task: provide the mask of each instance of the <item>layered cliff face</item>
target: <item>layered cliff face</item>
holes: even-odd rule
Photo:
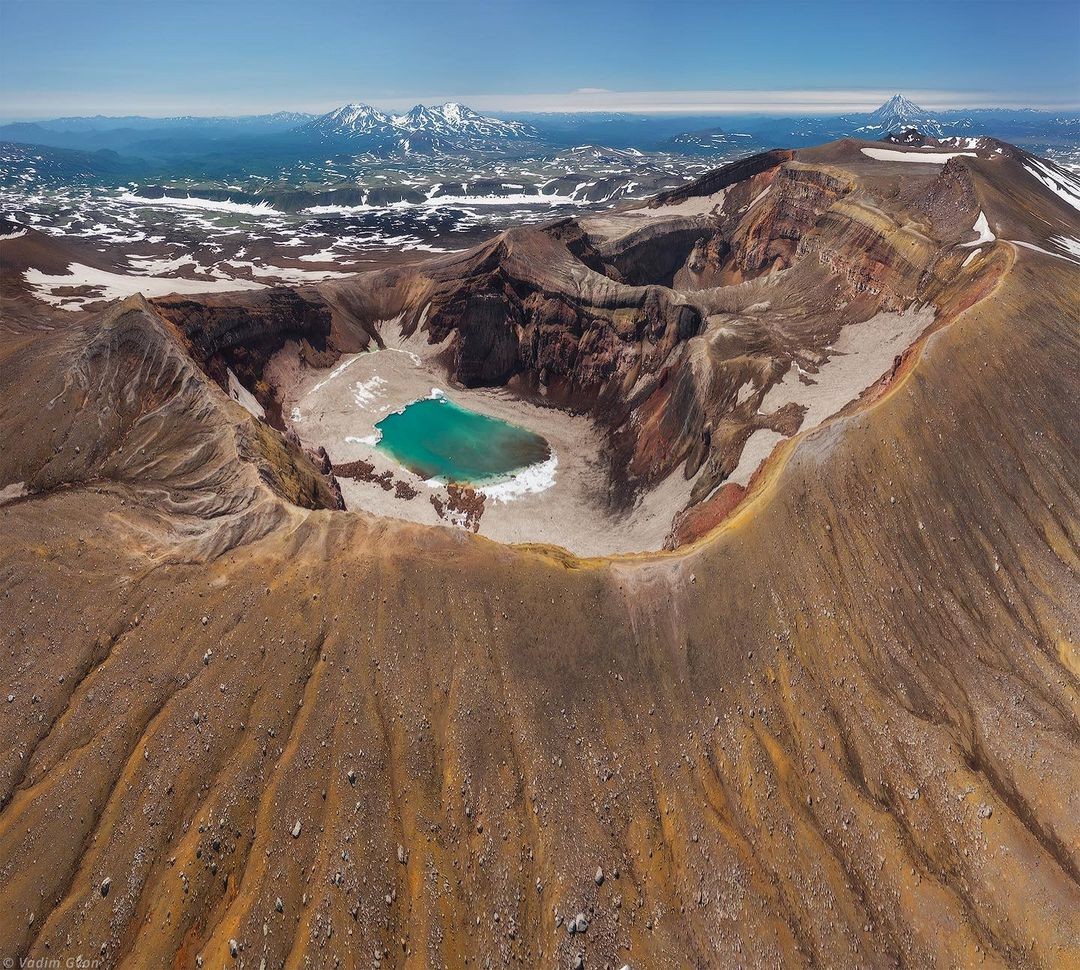
[[[678,552],[585,561],[555,549],[502,546],[469,534],[334,510],[330,482],[286,437],[246,413],[199,365],[254,344],[261,356],[286,332],[268,302],[242,317],[131,301],[102,316],[0,343],[0,613],[0,952],[15,959],[98,958],[104,966],[575,966],[1068,966],[1080,960],[1078,550],[1080,403],[1068,362],[1078,358],[1078,266],[1051,240],[1079,236],[1076,212],[1002,161],[981,158],[910,175],[911,161],[871,167],[830,148],[800,164],[851,168],[856,185],[830,202],[796,176],[738,188],[730,214],[705,209],[718,273],[744,273],[745,281],[712,292],[616,282],[605,256],[622,227],[611,220],[499,240],[481,253],[299,295],[312,326],[329,327],[321,352],[335,354],[396,326],[441,339],[451,368],[465,329],[506,322],[484,302],[505,300],[518,353],[542,309],[550,334],[627,310],[655,324],[616,346],[630,385],[589,392],[600,414],[627,408],[626,450],[648,475],[691,430],[711,429],[693,453],[701,468],[724,466],[752,421],[806,429],[772,455],[739,505],[719,494],[692,505],[686,544]],[[884,339],[891,300],[931,301],[934,326],[859,399],[815,427],[829,375]],[[998,239],[972,246],[977,215],[946,202],[945,185],[963,176]],[[750,225],[785,225],[828,202],[809,230],[774,245]],[[453,265],[484,278],[471,306],[453,280]],[[698,327],[679,333],[681,305],[698,314]],[[521,363],[512,384],[541,378]]]

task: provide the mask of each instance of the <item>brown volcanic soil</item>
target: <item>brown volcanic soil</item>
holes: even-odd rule
[[[1070,966],[1080,961],[1078,562],[1077,266],[999,241],[973,271],[986,285],[943,288],[936,331],[864,402],[782,448],[719,527],[676,553],[585,561],[547,547],[505,547],[468,534],[334,511],[331,483],[295,445],[233,404],[201,367],[208,349],[137,298],[103,316],[0,345],[0,484],[24,483],[31,494],[0,506],[3,642],[0,658],[0,955],[102,957],[105,966],[385,966],[544,965],[600,967],[767,966]],[[1057,201],[1033,195],[1022,211],[991,172],[975,182],[991,224],[1039,232],[1040,217],[1077,230]],[[784,237],[760,231],[761,250],[786,259]],[[580,912],[588,930],[567,933]]]

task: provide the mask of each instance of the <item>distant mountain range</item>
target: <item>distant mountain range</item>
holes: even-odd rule
[[[68,118],[0,126],[0,141],[92,152],[107,150],[152,162],[201,161],[215,168],[322,157],[327,153],[384,157],[473,153],[535,157],[583,145],[700,156],[728,156],[782,146],[796,147],[847,136],[875,139],[913,127],[934,138],[988,134],[1031,147],[1076,146],[1080,141],[1080,115],[1009,109],[927,111],[898,93],[872,113],[814,117],[740,116],[649,116],[625,114],[541,114],[489,117],[454,102],[433,106],[417,105],[402,114],[388,113],[366,104],[349,104],[321,115],[287,112],[233,118],[184,116],[156,119],[136,116]]]
[[[141,116],[112,116],[64,117],[38,123],[17,123],[18,126],[39,127],[58,132],[81,132],[123,129],[140,130],[210,128],[229,129],[241,129],[253,132],[289,131],[312,119],[315,115],[304,112],[279,111],[275,113],[245,116],[176,116],[156,118]]]
[[[405,152],[435,152],[497,148],[505,142],[539,138],[539,133],[529,125],[483,116],[464,105],[450,102],[437,106],[416,105],[407,112],[397,115],[386,114],[367,104],[350,104],[309,120],[297,127],[293,135],[378,150],[395,150]]]

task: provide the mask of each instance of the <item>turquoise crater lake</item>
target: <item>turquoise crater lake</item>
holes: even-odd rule
[[[439,395],[412,402],[400,411],[389,415],[375,426],[380,435],[377,446],[405,467],[424,478],[471,485],[489,484],[505,480],[521,470],[547,461],[551,456],[551,450],[546,440],[538,434],[510,423],[463,408],[443,396]]]

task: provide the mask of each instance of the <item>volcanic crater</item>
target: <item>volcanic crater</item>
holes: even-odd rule
[[[987,140],[962,156],[924,146],[913,162],[878,159],[849,139],[817,150],[767,152],[724,167],[641,205],[506,232],[472,250],[307,287],[153,300],[155,311],[180,330],[195,359],[233,398],[317,457],[346,507],[423,523],[463,526],[500,541],[548,543],[587,556],[669,549],[700,537],[738,505],[768,456],[782,443],[881,393],[915,343],[983,293],[1005,265],[1005,255],[988,250],[976,266],[970,260],[982,215],[968,158],[982,158],[988,168],[1017,164],[1018,150]],[[432,395],[544,438],[551,455],[487,481],[405,467],[380,446],[380,421]],[[464,502],[475,510],[467,517],[455,508]]]
[[[0,340],[0,681],[0,951],[21,963],[89,953],[108,966],[928,966],[1058,967],[1076,965],[1080,906],[1078,403],[1080,185],[1068,173],[990,138],[946,144],[843,141],[799,152],[772,152],[724,167],[647,205],[504,233],[471,250],[307,287],[124,300],[99,313],[50,309],[4,289]],[[468,485],[419,482],[364,439],[368,421],[435,388],[463,406],[540,433],[558,460],[553,486],[502,501]],[[5,266],[39,265],[44,240],[32,231],[0,244]]]

